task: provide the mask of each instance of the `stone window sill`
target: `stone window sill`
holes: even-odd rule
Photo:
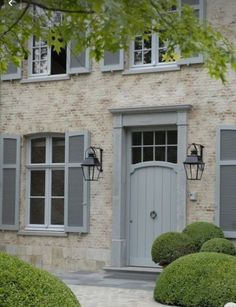
[[[30,77],[27,79],[23,79],[19,82],[22,83],[26,83],[43,82],[56,81],[65,80],[69,80],[70,78],[70,76],[68,75],[57,75],[55,76],[48,76]]]
[[[147,73],[164,72],[172,71],[176,71],[180,70],[180,66],[176,64],[172,64],[168,65],[159,66],[151,67],[138,67],[140,68],[133,67],[128,70],[126,70],[121,74],[125,75],[142,74]]]
[[[64,232],[54,231],[44,231],[40,230],[42,231],[30,230],[22,230],[17,233],[17,235],[22,236],[40,236],[57,237],[68,237],[68,234]]]

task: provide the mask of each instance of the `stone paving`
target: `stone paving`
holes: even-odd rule
[[[127,289],[122,288],[104,287],[89,286],[73,285],[68,285],[75,294],[79,301],[82,307],[156,307],[165,306],[158,303],[153,300],[153,291],[149,290]]]
[[[63,280],[72,290],[78,299],[82,307],[157,307],[166,306],[158,303],[153,300],[153,291],[155,284],[155,280],[142,280],[139,278],[119,278],[111,276],[107,277],[105,273],[101,271],[102,272],[82,272],[62,274],[57,274],[57,276]]]

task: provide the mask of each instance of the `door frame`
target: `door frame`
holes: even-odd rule
[[[186,157],[187,145],[187,113],[193,107],[190,105],[170,105],[168,106],[147,107],[133,108],[118,108],[109,110],[113,116],[113,178],[112,183],[113,187],[112,192],[112,236],[111,259],[111,265],[115,267],[120,267],[128,265],[127,242],[126,195],[127,173],[126,167],[127,165],[127,141],[128,129],[135,127],[148,128],[162,126],[166,126],[177,125],[178,140],[177,187],[177,231],[181,231],[186,225],[186,198],[187,194],[186,187],[186,178],[183,163]]]

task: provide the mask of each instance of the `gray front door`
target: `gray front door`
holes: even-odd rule
[[[163,130],[161,131],[138,131],[130,133],[130,147],[131,159],[127,169],[128,183],[127,187],[128,231],[128,241],[129,265],[146,266],[155,266],[151,259],[151,247],[154,239],[162,233],[169,231],[175,231],[177,227],[176,193],[177,181],[177,134],[175,130]]]

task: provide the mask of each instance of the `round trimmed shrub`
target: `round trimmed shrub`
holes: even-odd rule
[[[205,242],[202,246],[200,250],[200,252],[213,252],[222,253],[235,256],[236,254],[236,249],[234,244],[233,243],[233,242],[223,238],[215,238]]]
[[[154,290],[154,299],[159,302],[165,304],[186,307],[221,307],[230,302],[236,302],[236,257],[219,253],[210,252],[208,253],[204,252],[183,256],[172,263],[161,273]]]
[[[161,265],[167,265],[175,260],[180,257],[184,255],[192,253],[194,250],[194,245],[190,237],[189,238],[186,234],[175,232],[168,232],[161,235],[154,240],[151,251],[152,259],[155,263],[159,263]]]
[[[222,230],[217,226],[211,223],[205,222],[194,222],[194,223],[187,225],[183,232],[184,233],[191,237],[195,245],[195,250],[196,252],[200,251],[202,244],[209,240],[213,238],[224,238],[224,234]]]
[[[40,269],[35,268],[32,266],[17,258],[0,252],[0,306],[3,307],[15,306],[20,307],[26,307],[30,306],[39,307],[45,306],[50,307],[57,307],[61,306],[70,307],[81,307],[73,292],[60,280],[51,274]]]

